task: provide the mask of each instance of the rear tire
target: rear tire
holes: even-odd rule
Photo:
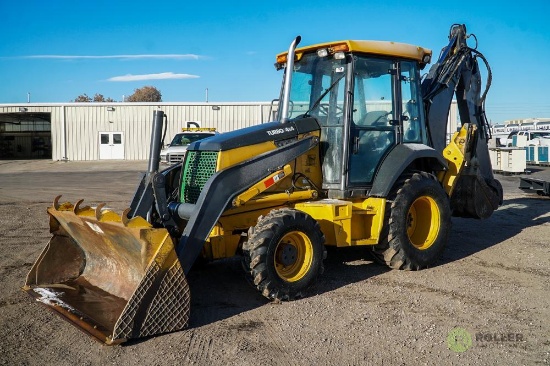
[[[373,254],[377,260],[395,269],[412,270],[417,270],[425,268],[434,264],[442,253],[448,240],[451,226],[451,210],[448,196],[442,187],[433,175],[423,172],[414,174],[408,178],[400,180],[389,195],[385,216],[385,224],[381,234],[381,240],[379,244],[373,247]]]
[[[244,246],[244,253],[245,257],[243,263],[247,265],[254,285],[268,299],[290,300],[301,297],[316,282],[317,278],[323,271],[323,259],[327,256],[324,247],[324,238],[319,225],[312,217],[305,213],[297,210],[285,208],[271,211],[268,215],[259,218],[257,225],[249,230],[249,237]]]

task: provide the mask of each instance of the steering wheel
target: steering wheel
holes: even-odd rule
[[[376,126],[385,126],[388,124],[388,120],[387,118],[390,114],[391,116],[392,111],[390,111],[388,112],[380,115],[374,120],[372,124]]]
[[[387,112],[383,111],[374,111],[368,113],[361,118],[357,123],[360,126],[370,126],[374,127],[375,126],[382,127],[388,125],[388,121],[387,117],[392,114],[392,111]]]

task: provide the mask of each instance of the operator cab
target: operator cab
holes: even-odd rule
[[[311,116],[316,118],[321,127],[321,152],[323,175],[323,187],[331,198],[367,197],[382,161],[392,148],[402,143],[427,144],[426,127],[420,88],[420,68],[425,65],[426,57],[431,52],[419,47],[386,42],[360,41],[344,41],[340,43],[318,45],[296,50],[296,54],[290,94],[289,118],[294,118],[297,124],[300,118]]]

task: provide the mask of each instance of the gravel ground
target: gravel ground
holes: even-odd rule
[[[0,283],[3,290],[0,294],[0,365],[76,365],[138,364],[255,365],[263,364],[300,365],[355,365],[378,364],[396,365],[445,364],[478,365],[550,364],[550,358],[550,222],[550,198],[524,193],[518,189],[519,176],[499,176],[505,190],[505,204],[489,219],[480,221],[454,218],[450,241],[440,261],[432,268],[416,272],[393,271],[372,262],[362,249],[330,251],[319,283],[308,297],[294,302],[270,303],[259,294],[246,281],[238,259],[230,259],[212,263],[191,272],[189,278],[192,294],[191,328],[187,330],[130,342],[122,346],[107,347],[93,340],[34,301],[21,290],[30,267],[49,239],[46,208],[57,194],[72,202],[84,197],[90,205],[106,201],[110,207],[123,210],[131,198],[147,162],[100,162],[0,161]],[[532,175],[550,180],[550,168],[531,167]],[[450,332],[463,342],[447,344]],[[467,341],[466,333],[472,337],[471,346]]]

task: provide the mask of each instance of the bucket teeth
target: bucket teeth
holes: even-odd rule
[[[83,199],[79,199],[81,200],[78,200],[74,206],[73,211],[73,213],[78,214],[79,209],[80,211],[80,206],[84,200]]]
[[[55,210],[58,210],[59,208],[59,200],[62,196],[63,195],[59,195],[55,197],[53,203],[53,208],[54,206]]]
[[[84,200],[80,199],[74,206],[73,211],[74,214],[80,216],[86,216],[93,217],[95,213],[95,211],[89,206],[85,206],[81,208],[80,206]]]
[[[121,215],[121,220],[124,226],[127,227],[130,220],[129,218],[128,220],[128,214],[131,210],[131,208],[126,208],[123,212],[122,217]]]
[[[58,203],[62,195],[60,195],[54,198],[54,199],[52,208],[56,211],[71,211],[77,216],[93,218],[100,222],[111,222],[122,223],[125,227],[132,228],[152,228],[152,225],[142,217],[138,216],[129,219],[128,215],[131,210],[129,207],[120,215],[113,211],[105,207],[106,203],[101,203],[96,207],[85,206],[81,207],[84,201],[83,199],[78,200],[74,205],[70,202]]]
[[[61,204],[59,204],[59,201],[62,196],[63,195],[58,195],[58,196],[54,198],[53,204],[53,208],[58,211],[68,211],[73,210],[73,205],[69,202],[65,202]]]
[[[102,210],[106,203],[100,203],[95,209],[95,216],[98,221],[101,221],[102,214]]]

